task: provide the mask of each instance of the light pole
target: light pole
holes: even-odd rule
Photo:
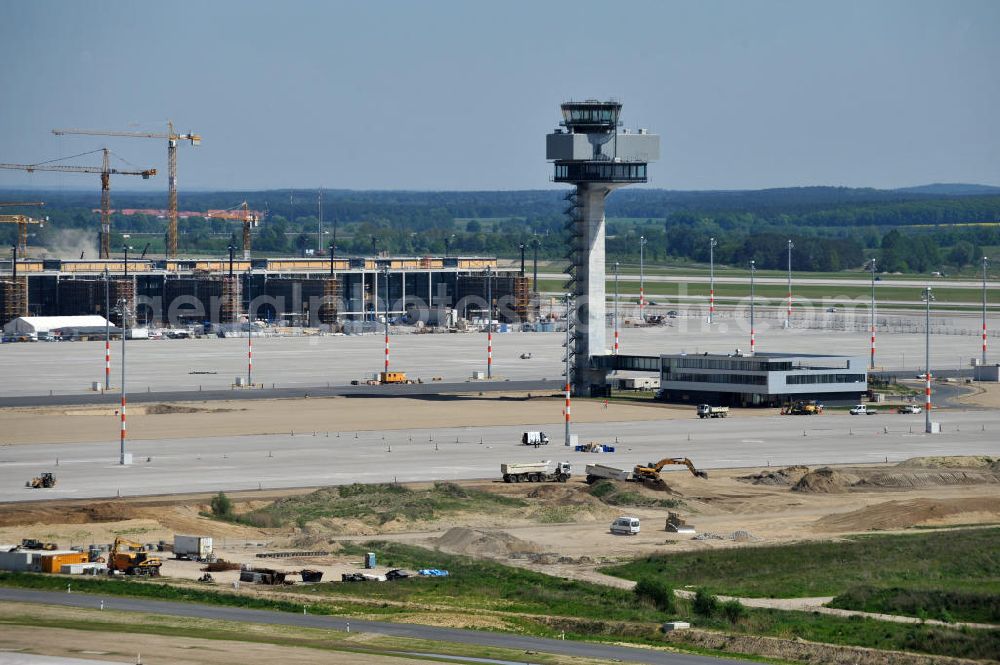
[[[750,263],[750,354],[754,356],[755,348],[755,270],[755,260],[751,260]]]
[[[871,338],[870,355],[870,369],[874,371],[875,367],[876,339],[876,259],[873,257],[870,262],[871,278],[871,293],[870,316],[870,334]]]
[[[110,278],[107,266],[105,266],[104,276],[105,286],[105,307],[104,311],[106,322],[105,369],[105,391],[110,390],[110,373],[111,369],[110,356]]]
[[[536,235],[533,239],[533,278],[532,287],[534,292],[538,293],[538,252],[540,244],[540,241]]]
[[[715,301],[714,292],[714,248],[718,245],[716,238],[711,237],[709,242],[710,248],[710,297],[709,320],[710,324],[714,322]]]
[[[486,272],[487,295],[487,378],[492,379],[492,331],[493,325],[492,281],[491,277],[492,273],[491,269],[488,265]]]
[[[786,328],[790,327],[790,323],[792,312],[792,287],[791,283],[792,267],[792,250],[794,247],[793,241],[788,238],[787,245],[787,311],[785,325]]]
[[[250,296],[250,289],[251,279],[250,269],[248,266],[247,275],[247,298],[248,306],[247,310],[248,356],[248,362],[247,383],[248,387],[253,385],[252,378],[252,330],[251,309],[249,305],[251,301]]]
[[[126,332],[128,324],[128,299],[123,297],[118,300],[121,319],[121,375],[120,398],[121,405],[120,424],[120,457],[119,461],[120,465],[126,465],[125,441],[126,437],[126,359],[125,348]]]
[[[318,215],[317,240],[317,252],[322,251],[323,223],[323,190],[320,188],[317,195]]]
[[[987,359],[987,277],[988,259],[985,255],[982,259],[982,355],[981,364],[985,367]]]
[[[931,429],[930,412],[932,407],[931,396],[930,342],[930,335],[929,331],[930,321],[930,305],[934,298],[931,287],[929,286],[924,289],[922,298],[925,303],[925,433],[931,433]]]
[[[644,311],[645,304],[644,295],[644,248],[647,242],[644,236],[640,236],[640,294],[639,298],[640,316],[641,321],[645,322]]]
[[[615,262],[614,266],[615,270],[615,291],[613,317],[614,329],[614,340],[613,355],[617,356],[619,353],[619,321],[618,312],[619,290],[619,262]]]
[[[523,241],[519,244],[520,254],[520,276],[524,278],[525,272],[525,253],[526,245]]]
[[[571,364],[570,360],[571,350],[571,339],[570,334],[571,322],[571,296],[567,293],[565,296],[565,318],[566,324],[565,345],[565,375],[566,379],[565,390],[565,405],[564,409],[565,435],[564,446],[570,446],[571,442],[570,428],[571,414]]]

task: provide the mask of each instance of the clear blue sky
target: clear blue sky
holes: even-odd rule
[[[559,121],[558,104],[567,98],[616,97],[624,102],[625,123],[661,134],[663,159],[652,168],[650,186],[674,189],[754,188],[809,185],[896,187],[933,182],[1000,183],[1000,1],[981,1],[677,2],[403,1],[327,2],[191,1],[139,2],[4,0],[0,5],[0,162],[34,162],[97,148],[106,142],[98,137],[54,137],[52,127],[159,129],[167,118],[204,136],[202,146],[180,148],[180,189],[337,188],[370,189],[533,189],[550,187],[543,138]],[[156,140],[106,139],[110,147],[134,164],[166,170],[166,149]],[[0,186],[98,187],[95,176],[28,174],[0,169]],[[112,189],[166,189],[165,178],[151,183],[120,176]]]

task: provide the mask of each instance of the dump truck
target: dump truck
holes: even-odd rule
[[[565,482],[571,477],[571,466],[569,462],[562,462],[543,461],[535,463],[527,463],[501,464],[501,472],[504,482],[508,483],[529,482],[539,482],[550,481]]]
[[[707,404],[699,404],[697,407],[697,414],[699,418],[726,418],[729,413],[729,406],[714,406]]]
[[[50,472],[46,472],[26,482],[26,487],[35,488],[53,488],[56,484],[56,478],[54,474]]]
[[[120,572],[128,575],[159,576],[162,560],[158,557],[149,553],[142,544],[133,542],[118,536],[114,542],[108,557],[108,567],[109,573]]]
[[[591,484],[603,479],[623,481],[631,481],[635,480],[634,474],[630,471],[600,464],[589,464],[585,467],[586,477],[586,483]]]

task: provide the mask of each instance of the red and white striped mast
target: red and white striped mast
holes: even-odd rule
[[[710,248],[710,280],[709,309],[709,322],[710,324],[714,322],[715,303],[714,282],[714,248],[718,245],[716,238],[712,237],[709,242]]]
[[[755,270],[755,260],[751,260],[750,263],[750,354],[753,355],[755,351]]]

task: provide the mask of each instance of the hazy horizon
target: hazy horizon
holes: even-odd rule
[[[281,7],[260,1],[178,2],[163,7],[108,0],[87,3],[41,0],[0,6],[0,52],[8,64],[0,78],[8,103],[0,119],[0,162],[35,163],[108,146],[135,166],[159,169],[153,180],[112,176],[112,192],[166,191],[166,158],[162,140],[51,135],[52,128],[164,131],[169,117],[179,131],[201,133],[202,146],[181,145],[178,156],[181,205],[185,191],[342,190],[365,191],[507,191],[555,189],[544,156],[545,135],[558,125],[560,102],[570,98],[619,98],[626,127],[645,127],[662,137],[662,160],[650,166],[650,188],[683,191],[733,191],[815,186],[891,189],[937,183],[1000,185],[1000,128],[992,116],[999,105],[1000,4],[989,0],[850,2],[630,2],[609,13],[597,2],[508,3],[300,2]],[[98,176],[0,170],[0,188],[98,190]],[[64,163],[98,165],[98,155]]]

